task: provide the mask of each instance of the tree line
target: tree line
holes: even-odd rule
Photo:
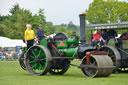
[[[95,24],[110,23],[125,22],[127,22],[128,20],[128,2],[124,2],[116,0],[93,0],[93,1],[89,6],[88,10],[85,11],[85,12],[87,15],[87,19],[90,24]]]
[[[20,7],[19,4],[15,4],[10,10],[10,14],[6,15],[7,16],[1,15],[0,16],[0,36],[3,36],[14,39],[24,39],[24,32],[26,29],[26,24],[32,24],[32,27],[35,32],[36,32],[37,29],[39,24],[42,24],[44,28],[44,30],[46,34],[47,35],[60,32],[64,32],[65,33],[69,36],[71,35],[73,31],[77,32],[78,36],[79,35],[79,31],[80,27],[76,25],[71,21],[67,24],[53,25],[53,23],[52,22],[48,22],[46,21],[46,17],[44,15],[44,9],[39,9],[38,13],[32,14],[32,12],[31,11]],[[111,23],[124,22],[128,22],[128,2],[124,2],[116,0],[92,0],[94,1],[90,4],[88,9],[83,12],[86,13],[87,17],[87,22],[88,20],[89,24],[96,24]],[[91,31],[87,31],[86,33],[89,37],[90,35]]]
[[[69,24],[53,25],[53,23],[52,22],[48,22],[46,21],[46,17],[44,15],[44,9],[39,9],[38,13],[37,13],[33,15],[30,10],[25,9],[20,7],[19,4],[15,4],[10,10],[9,13],[11,14],[4,16],[5,15],[0,15],[0,36],[2,36],[14,39],[24,39],[24,32],[26,29],[26,24],[32,24],[32,29],[36,32],[38,28],[38,27],[40,24],[43,25],[44,30],[46,34],[47,35],[59,32],[64,32],[68,35],[70,36],[72,33],[72,31],[75,31],[79,29],[79,26],[77,26],[71,22],[69,22]]]

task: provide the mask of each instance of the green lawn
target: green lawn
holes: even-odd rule
[[[66,74],[62,75],[52,75],[48,74],[44,76],[33,76],[28,73],[28,72],[21,69],[18,62],[16,61],[0,61],[0,85],[128,85],[128,74],[119,73],[113,74],[109,77],[103,78],[105,77],[99,78],[85,78],[82,73],[81,70],[74,67],[71,67]]]

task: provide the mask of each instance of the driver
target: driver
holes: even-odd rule
[[[41,39],[42,40],[45,36],[46,38],[45,32],[44,34],[43,26],[41,25],[39,25],[39,27],[37,31],[37,37],[40,44]]]
[[[70,37],[76,37],[76,39],[80,39],[79,38],[76,34],[76,32],[72,32],[72,36]]]
[[[110,39],[111,38],[115,38],[117,36],[117,32],[115,30],[111,29],[107,32],[107,33]]]
[[[102,31],[102,35],[101,33],[103,40],[104,38],[105,43],[104,41],[104,44],[108,44],[107,43],[109,39],[109,37],[107,31],[108,30],[103,29]]]

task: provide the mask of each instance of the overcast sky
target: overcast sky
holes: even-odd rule
[[[66,23],[66,24],[70,22],[71,21],[73,21],[74,24],[79,24],[79,19],[78,15],[81,13],[82,13],[87,9],[88,9],[89,4],[94,0],[0,0],[0,14],[5,15],[9,14],[9,9],[13,7],[13,4],[14,6],[17,2],[19,4],[21,8],[29,9],[33,14],[38,12],[39,8],[45,9],[45,12],[46,20],[49,21],[53,22],[54,25],[63,24],[61,23]],[[128,0],[118,0],[121,1],[128,1]]]

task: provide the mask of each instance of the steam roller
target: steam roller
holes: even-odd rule
[[[80,16],[80,42],[78,36],[74,35],[68,38],[64,33],[57,33],[52,39],[51,37],[47,38],[43,38],[40,43],[41,44],[35,45],[26,50],[23,57],[25,62],[24,62],[25,67],[30,74],[35,75],[44,75],[48,73],[49,73],[52,75],[61,75],[65,74],[68,70],[70,66],[74,66],[80,69],[84,75],[84,76],[89,77],[108,77],[113,71],[114,67],[113,62],[110,57],[109,57],[107,52],[102,51],[98,51],[98,47],[91,44],[85,44],[85,36],[86,38],[85,31],[85,19],[86,15],[82,14]],[[72,59],[73,60],[76,59],[81,60],[81,64],[79,65],[71,64]],[[21,64],[22,66],[23,64],[23,63]]]

